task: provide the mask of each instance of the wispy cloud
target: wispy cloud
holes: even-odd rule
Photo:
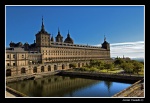
[[[135,42],[130,42],[116,43],[110,44],[110,48],[111,52],[109,53],[111,53],[111,57],[118,57],[116,56],[120,57],[123,57],[124,54],[125,57],[136,58],[144,58],[144,49],[145,51],[144,41],[139,41]],[[101,44],[97,44],[99,45],[95,45],[97,46],[101,46]]]

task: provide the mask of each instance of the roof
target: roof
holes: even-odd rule
[[[25,51],[24,48],[18,47],[9,47],[11,48],[6,48],[6,52],[27,52],[29,51]]]

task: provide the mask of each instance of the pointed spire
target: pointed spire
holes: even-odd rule
[[[69,31],[68,29],[68,33],[67,37],[70,37]]]
[[[58,34],[60,34],[60,31],[58,26]]]
[[[51,41],[54,41],[53,36],[53,35],[52,33]]]
[[[104,34],[104,43],[106,40],[106,38]]]
[[[42,18],[42,22],[41,31],[45,31],[44,26],[43,19],[43,15]]]

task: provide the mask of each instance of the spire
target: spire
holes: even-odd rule
[[[44,26],[43,19],[43,15],[42,18],[42,22],[41,31],[45,31]]]
[[[60,31],[58,26],[58,34],[60,34]]]
[[[53,35],[52,33],[51,41],[54,41],[53,36]]]
[[[106,38],[104,34],[104,43],[106,40]]]
[[[67,37],[70,37],[69,31],[68,29],[68,33]]]

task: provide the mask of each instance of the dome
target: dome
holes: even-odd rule
[[[65,43],[72,43],[73,45],[73,39],[70,37],[69,32],[67,36],[67,37],[64,42]]]

